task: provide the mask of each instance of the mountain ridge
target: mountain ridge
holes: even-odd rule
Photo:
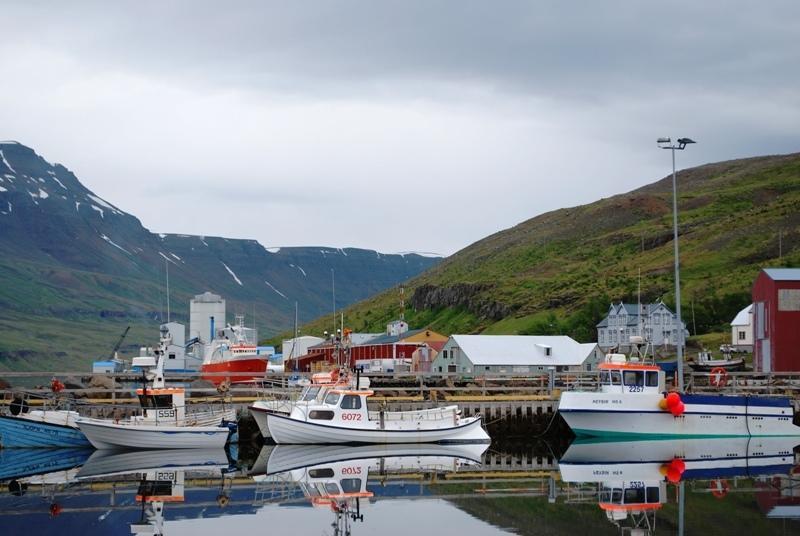
[[[168,265],[173,318],[187,319],[189,298],[208,289],[226,298],[229,313],[242,312],[254,319],[263,336],[289,328],[294,320],[294,304],[296,300],[301,321],[318,317],[333,307],[332,272],[335,276],[337,309],[405,280],[440,260],[418,255],[397,255],[356,248],[335,248],[326,246],[266,248],[256,240],[153,232],[145,228],[139,219],[90,191],[65,165],[51,164],[26,145],[5,143],[0,145],[0,298],[0,370],[34,366],[47,367],[60,361],[78,365],[91,360],[85,352],[99,353],[95,348],[109,348],[128,322],[134,325],[122,350],[134,353],[139,345],[152,344],[157,335],[157,324],[166,311],[165,274]],[[83,332],[87,342],[78,347],[70,331]],[[53,329],[55,316],[65,325]]]

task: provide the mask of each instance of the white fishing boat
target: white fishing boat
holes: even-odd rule
[[[645,362],[639,357],[628,358],[622,354],[609,354],[600,366],[599,390],[593,391],[566,391],[561,394],[558,411],[576,435],[624,438],[791,436],[800,436],[800,427],[794,424],[794,411],[791,399],[784,397],[768,397],[671,393],[666,393],[664,372],[655,364]]]
[[[370,390],[337,389],[329,389],[322,402],[315,401],[306,405],[295,405],[290,414],[266,413],[267,426],[273,440],[278,444],[392,443],[465,442],[489,442],[490,438],[482,426],[481,416],[462,417],[456,405],[437,408],[400,412],[368,411],[367,400],[374,393]]]
[[[369,379],[354,376],[345,370],[332,370],[334,371],[322,372],[313,374],[309,383],[304,386],[298,397],[282,396],[269,396],[256,401],[249,408],[259,428],[261,434],[264,439],[271,439],[266,417],[267,413],[272,413],[289,416],[296,405],[304,406],[321,403],[330,389],[338,389],[356,388],[356,382],[360,388],[369,388]]]
[[[197,448],[222,448],[235,429],[236,423],[235,409],[228,407],[192,412],[186,412],[185,392],[183,388],[166,388],[163,371],[165,351],[169,344],[169,334],[166,330],[162,332],[161,343],[155,357],[148,356],[135,358],[133,364],[145,370],[156,369],[148,375],[153,382],[152,388],[147,388],[147,381],[142,389],[137,390],[143,414],[124,419],[100,419],[80,418],[75,422],[94,447],[101,449],[174,449]]]
[[[629,358],[622,354],[608,354],[599,367],[600,373],[598,390],[592,391],[564,391],[557,409],[576,436],[598,436],[623,439],[698,437],[800,436],[800,427],[794,423],[795,414],[791,399],[787,397],[772,397],[720,395],[667,392],[664,372],[654,363],[646,359],[647,352],[638,351]],[[631,337],[631,345],[638,347],[644,343],[640,337]]]

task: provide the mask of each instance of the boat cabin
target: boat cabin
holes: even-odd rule
[[[137,396],[143,411],[142,420],[160,422],[183,422],[185,418],[185,392],[183,388],[153,388],[149,389],[137,389]]]
[[[370,459],[331,463],[315,466],[292,472],[292,477],[298,484],[306,497],[311,500],[313,505],[318,506],[330,505],[343,501],[353,499],[373,497],[373,493],[367,490]]]
[[[367,397],[372,395],[374,391],[339,389],[328,389],[318,404],[308,406],[304,421],[313,421],[346,423],[350,426],[358,427],[367,423],[369,419],[367,408]]]
[[[655,519],[647,519],[648,514],[655,514],[667,500],[666,485],[665,481],[628,481],[626,482],[609,482],[601,483],[599,489],[599,499],[598,504],[601,509],[605,511],[608,519],[615,523],[625,520],[630,515],[634,524],[640,527],[652,524],[654,529]]]
[[[637,360],[628,360],[624,354],[609,354],[603,363],[599,364],[600,376],[599,380],[601,392],[614,393],[662,393],[666,390],[665,385],[665,373],[656,365],[643,363]]]

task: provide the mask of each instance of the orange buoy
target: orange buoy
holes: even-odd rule
[[[663,399],[659,400],[658,405],[661,410],[668,410],[668,404],[666,398],[661,398]]]
[[[670,408],[670,412],[675,416],[681,416],[685,411],[685,404],[681,401],[679,401],[679,402]]]
[[[686,469],[685,461],[679,458],[674,458],[670,463],[671,466],[675,468],[682,474]]]
[[[673,407],[681,401],[680,395],[676,392],[670,392],[666,397],[666,402],[668,407],[671,408]]]

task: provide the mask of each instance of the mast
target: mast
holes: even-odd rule
[[[167,318],[168,324],[170,321],[170,303],[169,280],[169,276],[168,261],[165,257],[166,280],[166,294],[167,294],[166,298],[167,302]]]

